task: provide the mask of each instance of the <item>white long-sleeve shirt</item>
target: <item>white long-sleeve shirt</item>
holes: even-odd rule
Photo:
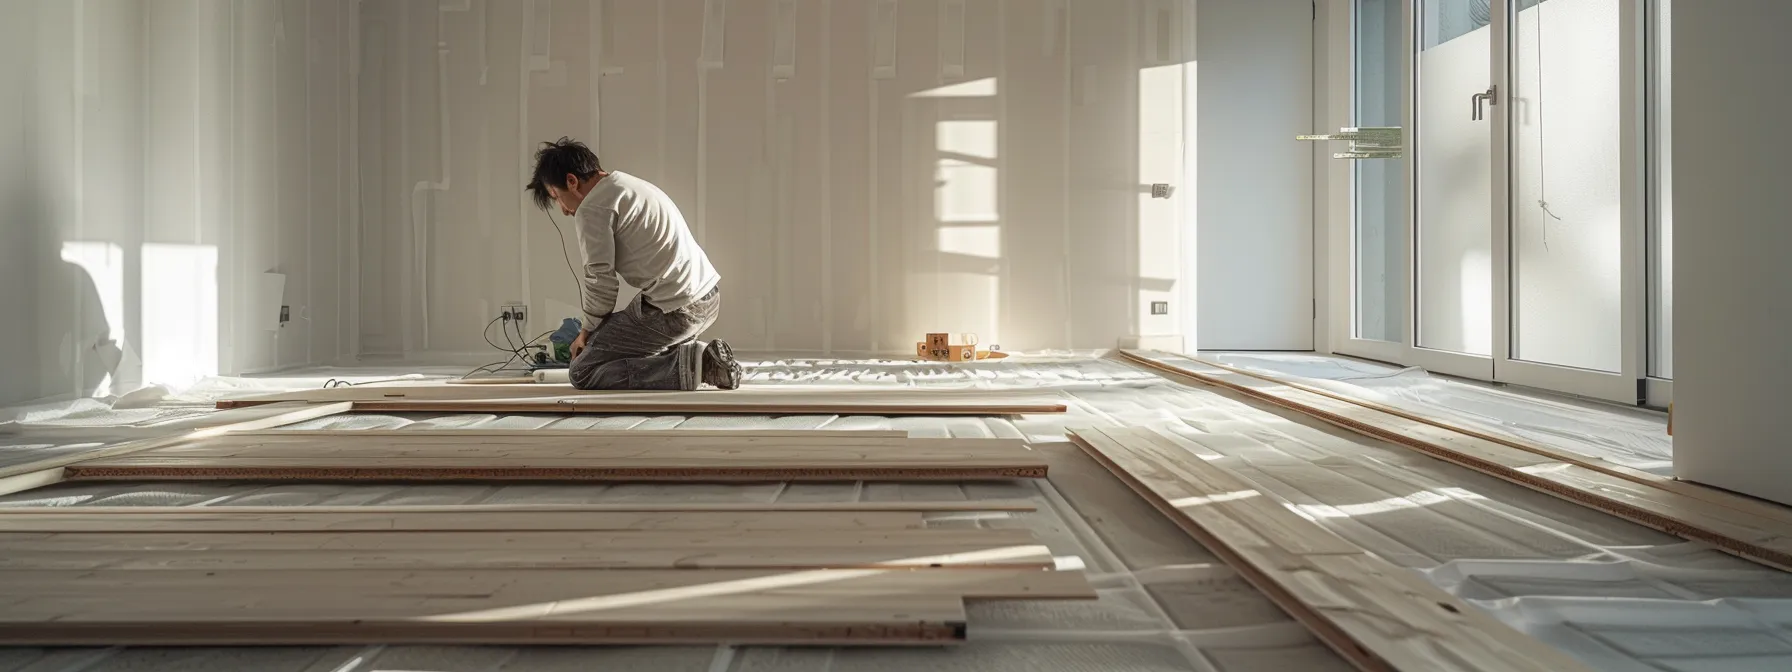
[[[622,172],[611,172],[596,184],[575,212],[574,219],[584,258],[582,309],[585,330],[594,330],[616,307],[620,278],[640,290],[648,302],[665,312],[678,310],[707,294],[719,284],[720,276],[694,238],[674,201],[654,184]]]

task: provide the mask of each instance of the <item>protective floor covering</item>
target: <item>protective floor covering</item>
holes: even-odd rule
[[[1512,390],[1433,375],[1417,367],[1400,368],[1366,361],[1306,353],[1204,353],[1204,358],[1246,370],[1258,372],[1406,410],[1419,410],[1473,429],[1513,435],[1532,442],[1671,477],[1672,467],[1672,437],[1666,433],[1666,414],[1605,404],[1524,394]]]
[[[1600,670],[1792,670],[1792,577],[1400,448],[1246,403],[1216,389],[1183,387],[1117,360],[1080,357],[1031,357],[964,365],[830,361],[773,361],[752,366],[750,384],[825,385],[852,379],[860,384],[1059,388],[1071,399],[1071,414],[1014,418],[718,417],[370,416],[314,420],[309,427],[556,427],[801,427],[907,429],[917,436],[1030,437],[1053,459],[1050,483],[665,485],[358,486],[213,483],[68,484],[0,498],[3,505],[398,504],[402,503],[1033,498],[1042,510],[1024,515],[959,514],[935,516],[930,525],[1031,528],[1066,563],[1085,563],[1103,594],[1093,603],[987,603],[972,606],[968,644],[950,649],[841,649],[697,647],[625,648],[412,647],[244,649],[0,650],[0,671],[63,672],[113,670],[444,671],[647,669],[656,670],[806,672],[909,670],[996,672],[1231,670],[1344,670],[1342,662],[1093,462],[1061,440],[1065,425],[1166,423],[1182,438],[1227,456],[1224,463],[1346,538],[1416,571],[1513,625],[1569,651]],[[190,400],[224,387],[269,389],[322,384],[321,377],[220,381],[182,393]]]

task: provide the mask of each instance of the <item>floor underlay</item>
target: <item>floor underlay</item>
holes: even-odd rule
[[[1032,499],[1041,509],[1035,514],[946,514],[930,518],[930,526],[1030,528],[1063,562],[1085,564],[1102,598],[1092,603],[988,603],[971,605],[969,643],[949,649],[641,648],[416,647],[233,649],[0,650],[0,671],[235,670],[346,672],[351,670],[522,671],[609,669],[800,672],[930,669],[942,672],[1256,670],[1344,670],[1344,662],[1062,437],[1064,427],[1159,424],[1227,457],[1227,465],[1348,540],[1416,572],[1525,631],[1606,670],[1792,670],[1792,576],[1418,454],[1211,389],[1182,386],[1121,361],[1092,356],[1029,357],[970,364],[771,359],[750,365],[748,384],[1019,388],[1059,389],[1071,399],[1069,414],[999,418],[770,417],[411,415],[335,416],[299,425],[310,428],[757,428],[902,429],[918,437],[1001,437],[1030,439],[1052,460],[1049,482],[917,483],[510,485],[280,485],[222,482],[64,484],[0,498],[6,506],[346,505],[492,503]],[[183,414],[222,394],[317,387],[329,378],[386,379],[400,372],[372,369],[331,369],[273,378],[211,379],[162,401],[160,408],[122,411],[87,402],[67,410],[39,409],[0,432],[0,464],[137,436],[154,430],[96,427]],[[1644,422],[1616,409],[1611,418]]]

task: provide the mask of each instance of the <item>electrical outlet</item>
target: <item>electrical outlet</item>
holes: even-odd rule
[[[290,306],[286,305],[281,305],[279,313],[279,323],[283,326],[291,320],[290,311]]]
[[[501,316],[509,320],[517,322],[519,326],[527,323],[527,305],[520,303],[507,303],[502,305],[501,310]]]
[[[1153,199],[1169,199],[1173,193],[1174,189],[1173,185],[1162,183],[1155,183],[1150,186],[1150,194]]]
[[[1165,315],[1169,314],[1169,302],[1165,301],[1152,301],[1150,305],[1150,314],[1155,315]]]

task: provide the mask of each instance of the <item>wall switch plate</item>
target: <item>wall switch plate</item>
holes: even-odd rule
[[[291,320],[290,307],[291,306],[285,305],[280,306],[278,321],[283,326]]]
[[[1155,315],[1167,315],[1169,312],[1169,302],[1165,301],[1152,301],[1150,304],[1150,314]]]

